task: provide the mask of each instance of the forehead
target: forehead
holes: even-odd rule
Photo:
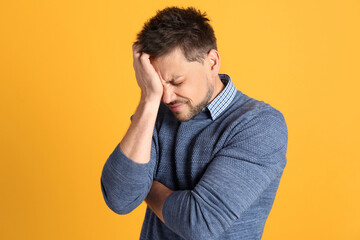
[[[187,73],[198,69],[199,70],[200,63],[195,61],[189,62],[185,57],[183,53],[180,48],[175,48],[175,49],[164,55],[153,59],[152,63],[155,69],[161,76],[163,78],[166,80],[175,76],[188,74]]]
[[[184,65],[185,62],[187,62],[187,60],[184,55],[180,48],[174,48],[174,49],[164,55],[157,57],[152,60],[153,65],[156,65],[156,67],[161,68],[168,67],[171,65]]]

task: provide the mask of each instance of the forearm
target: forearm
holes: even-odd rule
[[[155,70],[150,61],[150,55],[146,53],[140,52],[141,46],[134,44],[133,47],[133,65],[137,82],[141,90],[141,97],[140,102],[134,115],[133,116],[132,122],[126,134],[120,143],[120,147],[124,154],[135,162],[138,163],[147,163],[150,161],[150,157],[152,138],[155,123],[159,107],[163,92],[163,87],[158,74]]]
[[[141,98],[138,106],[132,118],[132,121],[125,135],[106,162],[103,169],[101,179],[101,187],[105,201],[112,210],[120,214],[125,214],[130,212],[143,202],[151,187],[153,179],[153,173],[156,162],[156,144],[157,134],[154,128],[161,99],[163,90],[162,84],[158,75],[150,62],[150,55],[139,52],[139,46],[133,45],[133,63],[136,79],[141,91]]]
[[[120,147],[123,152],[126,156],[132,160],[137,163],[148,163],[150,159],[151,148],[153,132],[158,110],[160,102],[160,99],[154,99],[149,100],[141,99],[136,111],[133,116],[132,121],[129,128],[127,132],[120,143]]]
[[[173,193],[173,191],[164,185],[159,182],[153,180],[153,184],[150,191],[147,196],[145,200],[145,201],[149,207],[162,222],[165,223],[164,218],[163,220],[162,209],[164,204],[167,197]]]
[[[105,201],[110,208],[115,212],[121,214],[125,214],[130,212],[143,202],[149,191],[152,184],[152,173],[155,162],[155,149],[153,145],[154,126],[158,108],[157,105],[153,105],[151,101],[141,101],[132,119],[132,122],[126,134],[121,142],[115,149],[108,159],[104,166],[101,179],[101,186]]]

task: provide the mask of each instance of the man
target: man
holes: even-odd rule
[[[265,222],[271,209],[283,170],[286,164],[287,128],[283,115],[268,104],[249,97],[236,89],[229,75],[219,73],[220,59],[213,30],[205,14],[193,8],[184,9],[172,7],[160,11],[144,25],[133,47],[133,64],[137,82],[141,90],[141,99],[132,119],[131,125],[122,140],[109,157],[104,166],[101,178],[101,188],[106,203],[117,214],[128,214],[145,200],[147,208],[140,239],[261,239]]]

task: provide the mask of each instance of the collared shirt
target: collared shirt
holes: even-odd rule
[[[222,113],[225,109],[231,102],[235,96],[237,91],[229,75],[225,74],[219,74],[220,79],[226,87],[221,92],[207,107],[207,108],[210,112],[212,119],[215,120],[218,116],[218,115]]]
[[[129,213],[143,202],[151,187],[153,180],[157,180],[174,191],[165,201],[162,211],[165,224],[161,222],[151,210],[147,208],[140,238],[156,240],[167,239],[261,239],[265,223],[272,206],[286,162],[287,136],[287,128],[283,114],[268,104],[249,97],[235,88],[230,78],[225,75],[219,76],[226,85],[220,94],[201,112],[191,120],[184,122],[179,122],[164,104],[160,104],[159,110],[154,129],[150,161],[146,164],[136,163],[127,157],[117,145],[105,163],[101,178],[101,187],[105,202],[113,211],[119,214]]]

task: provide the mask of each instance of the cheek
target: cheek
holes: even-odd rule
[[[184,85],[175,89],[176,95],[180,98],[186,99],[192,101],[193,101],[193,90],[194,90],[193,86],[190,86],[190,84],[185,84],[187,85]]]
[[[193,84],[185,89],[184,88],[183,95],[183,96],[189,100],[193,105],[195,105],[201,101],[203,99],[205,90],[204,85],[197,83],[198,84]]]
[[[175,89],[175,90],[177,94],[180,98],[185,98],[192,102],[193,103],[197,103],[202,100],[207,91],[207,87],[208,85],[206,76],[204,72],[198,71],[198,73],[192,74],[190,78],[189,76],[186,81],[181,85]]]

